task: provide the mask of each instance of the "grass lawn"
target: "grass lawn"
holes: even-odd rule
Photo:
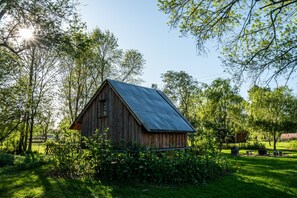
[[[96,181],[69,180],[47,176],[47,171],[50,167],[49,165],[25,171],[17,171],[12,167],[0,168],[0,197],[98,197],[262,197],[297,197],[297,151],[285,150],[285,144],[282,148],[284,156],[280,157],[239,156],[234,157],[230,156],[230,150],[225,150],[225,156],[237,167],[237,171],[231,175],[219,178],[206,184],[175,186],[158,186],[135,184],[103,183]]]

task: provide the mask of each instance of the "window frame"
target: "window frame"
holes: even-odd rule
[[[108,100],[106,99],[102,99],[98,100],[97,112],[98,118],[104,118],[108,117]]]

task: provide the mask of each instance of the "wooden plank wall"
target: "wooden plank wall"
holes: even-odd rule
[[[110,110],[111,110],[110,114],[112,118],[110,120],[110,131],[112,136],[112,140],[113,140],[115,144],[125,143],[132,144],[140,144],[141,138],[139,134],[143,131],[142,126],[138,124],[138,123],[134,117],[128,109],[123,102],[114,91],[110,88]]]
[[[139,124],[131,113],[122,101],[109,85],[110,84],[106,84],[106,85],[88,108],[83,116],[82,129],[82,135],[89,137],[94,133],[97,128],[100,132],[109,127],[108,136],[112,140],[113,144],[118,145],[124,143],[140,145],[152,148],[181,148],[187,146],[187,133],[155,133],[147,132],[144,127]],[[108,117],[98,117],[98,110],[99,100],[107,100],[108,109],[107,107]]]
[[[187,134],[185,133],[156,133],[146,132],[142,132],[142,140],[141,144],[151,148],[182,148],[187,147]]]
[[[89,136],[93,135],[96,130],[102,131],[108,127],[109,120],[109,116],[100,118],[101,119],[98,118],[99,102],[101,100],[107,99],[108,100],[109,91],[106,86],[101,90],[100,94],[95,98],[95,99],[89,107],[85,112],[83,116],[82,127],[81,132],[82,130],[82,135],[89,137]]]

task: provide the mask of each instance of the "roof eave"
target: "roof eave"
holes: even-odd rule
[[[160,130],[153,129],[149,130],[146,130],[150,133],[195,133],[195,131],[187,131],[179,130],[181,131],[173,130]]]

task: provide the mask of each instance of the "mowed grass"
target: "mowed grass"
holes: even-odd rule
[[[107,183],[103,183],[99,181],[71,180],[60,178],[50,177],[48,171],[52,167],[48,165],[30,170],[21,171],[17,171],[12,167],[0,168],[0,197],[95,197],[297,197],[297,151],[286,150],[285,143],[281,149],[284,155],[283,157],[237,156],[234,157],[229,154],[231,150],[225,150],[224,154],[237,169],[233,174],[213,180],[205,184],[174,186],[159,186],[139,184],[122,184],[114,182]]]

